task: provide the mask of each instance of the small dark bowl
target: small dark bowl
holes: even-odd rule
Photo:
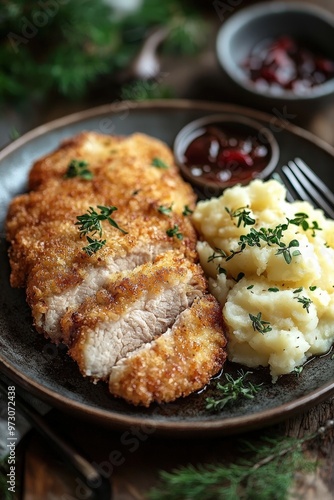
[[[206,116],[191,122],[181,129],[177,135],[174,142],[174,153],[176,162],[178,165],[184,178],[188,181],[203,194],[207,197],[216,196],[222,193],[225,188],[230,187],[236,184],[246,184],[255,178],[266,179],[270,177],[277,165],[279,157],[279,147],[277,142],[270,130],[261,123],[249,118],[238,115],[225,113],[214,115]],[[211,179],[204,177],[193,175],[191,168],[187,163],[187,159],[185,154],[189,145],[197,138],[207,131],[209,127],[213,127],[227,131],[231,131],[232,135],[253,140],[255,139],[257,144],[265,146],[267,151],[265,159],[261,160],[263,164],[261,170],[253,173],[253,175],[243,179],[238,178],[223,180],[217,178]]]
[[[239,95],[239,100],[268,111],[272,111],[275,107],[281,111],[284,105],[290,114],[297,113],[302,115],[313,111],[334,97],[334,77],[313,87],[306,92],[298,94],[292,90],[283,90],[278,95],[269,88],[259,90],[245,73],[241,66],[250,54],[250,50],[265,39],[275,39],[283,35],[289,36],[307,47],[329,59],[334,61],[334,16],[329,12],[321,8],[300,2],[263,2],[252,6],[245,8],[234,14],[223,24],[218,33],[216,43],[217,56],[225,78],[225,82],[235,94]]]

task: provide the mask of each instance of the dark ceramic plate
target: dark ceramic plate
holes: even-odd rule
[[[33,130],[10,145],[0,153],[0,230],[2,234],[0,249],[0,369],[26,391],[63,410],[84,418],[117,428],[132,425],[150,426],[161,433],[178,435],[226,433],[239,432],[270,424],[304,410],[334,393],[334,362],[329,354],[309,361],[300,376],[290,375],[283,377],[273,386],[266,370],[253,371],[250,380],[263,383],[263,389],[254,400],[244,399],[234,405],[228,406],[218,414],[212,414],[205,410],[205,398],[214,392],[214,388],[210,387],[201,392],[168,404],[154,405],[148,409],[136,408],[108,395],[106,383],[94,385],[80,375],[76,365],[67,355],[65,347],[53,345],[35,332],[23,290],[12,289],[9,285],[9,268],[3,227],[9,201],[17,194],[25,191],[28,172],[34,160],[56,148],[61,140],[84,130],[95,130],[103,133],[124,134],[140,131],[157,137],[172,145],[177,132],[187,123],[206,114],[226,112],[238,114],[259,120],[274,133],[281,150],[279,166],[298,155],[308,162],[334,190],[334,177],[330,174],[334,167],[334,150],[307,132],[287,124],[284,120],[266,115],[252,110],[224,104],[183,101],[154,101],[156,102],[109,105],[69,116]],[[233,374],[239,367],[227,365],[226,370]]]

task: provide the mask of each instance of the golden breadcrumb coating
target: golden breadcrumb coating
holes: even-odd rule
[[[134,359],[151,351],[154,359],[154,342],[171,343],[172,362],[180,376],[179,389],[166,386],[165,397],[158,392],[149,398],[139,397],[145,384],[142,377],[138,377],[138,396],[130,397],[124,381],[123,390],[110,390],[134,403],[147,405],[149,400],[171,400],[197,389],[220,369],[225,360],[225,339],[222,327],[217,318],[217,303],[207,292],[207,285],[202,269],[197,265],[196,233],[184,208],[194,209],[196,198],[190,185],[183,181],[174,162],[171,150],[159,140],[140,134],[123,137],[107,136],[92,132],[85,132],[63,142],[57,150],[36,162],[29,175],[29,193],[15,197],[9,208],[7,220],[7,238],[10,243],[11,284],[15,287],[25,286],[36,329],[54,342],[64,342],[69,348],[69,353],[77,362],[82,373],[94,380],[106,380],[122,360],[138,351]],[[83,248],[88,244],[85,235],[80,234],[77,217],[86,213],[91,208],[97,211],[99,207],[116,207],[111,216],[120,228],[113,226],[106,221],[102,221],[104,247],[89,256]],[[91,174],[91,180],[79,176],[68,178],[66,174],[72,161],[84,161]],[[179,357],[179,344],[175,339],[174,330],[181,334],[183,345],[187,344],[190,366],[197,366],[192,371],[186,370],[185,357]],[[207,343],[200,355],[196,336]],[[187,328],[183,327],[184,317],[189,317]],[[177,358],[181,362],[177,369]],[[151,346],[146,352],[145,345]]]

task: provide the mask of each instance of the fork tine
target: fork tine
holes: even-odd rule
[[[294,161],[295,163],[299,168],[308,178],[314,185],[318,187],[318,188],[330,204],[334,205],[334,195],[326,185],[311,169],[301,158],[295,158]]]
[[[289,162],[288,165],[285,165],[282,167],[282,171],[285,176],[288,180],[301,200],[304,200],[314,204],[314,201],[310,198],[308,194],[304,189],[302,185],[297,178],[294,171],[292,162]]]
[[[321,208],[329,217],[334,218],[334,210],[332,205],[334,205],[334,197],[327,187],[305,163],[299,158],[296,158],[295,161],[289,161],[288,164],[282,167],[282,171],[294,189],[300,199],[310,202],[312,204],[317,208]]]

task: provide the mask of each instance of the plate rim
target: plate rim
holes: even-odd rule
[[[42,400],[63,411],[117,429],[124,428],[130,425],[139,425],[153,428],[161,434],[189,437],[191,435],[217,435],[238,433],[270,425],[286,419],[319,403],[334,394],[334,382],[329,382],[306,394],[291,401],[269,409],[237,417],[203,420],[170,421],[166,420],[156,420],[149,416],[126,415],[81,403],[50,389],[19,371],[0,354],[0,364],[1,370],[8,377],[14,380],[17,384]],[[41,125],[29,131],[3,148],[0,152],[0,162],[32,140],[64,127],[98,117],[137,109],[150,111],[161,108],[168,110],[184,110],[193,109],[209,113],[230,112],[243,114],[266,123],[274,124],[278,117],[255,109],[228,103],[201,100],[177,99],[160,99],[136,102],[132,101],[119,101],[87,109],[64,116]],[[280,127],[313,143],[334,157],[334,147],[311,132],[284,120],[280,122]]]

